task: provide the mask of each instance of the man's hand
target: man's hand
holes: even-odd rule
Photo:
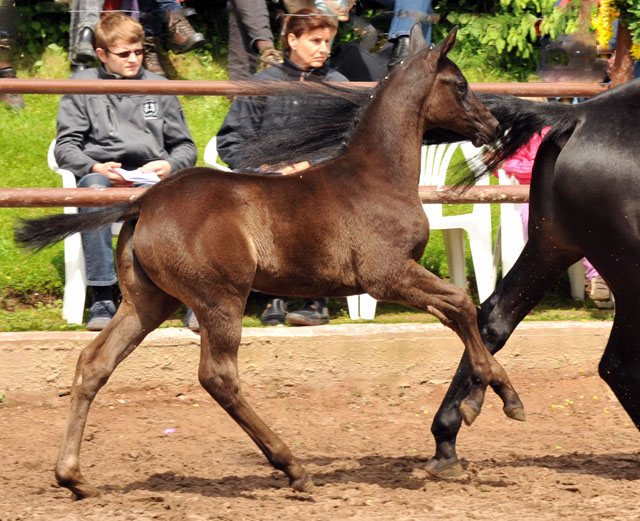
[[[166,160],[155,160],[147,163],[139,167],[139,170],[149,172],[154,172],[161,178],[171,173],[171,167],[170,163]]]

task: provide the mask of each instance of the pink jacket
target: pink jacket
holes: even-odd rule
[[[502,167],[507,174],[515,176],[518,181],[521,185],[526,185],[530,184],[532,170],[537,151],[543,138],[552,127],[545,127],[538,133],[534,134],[528,143],[519,149],[509,158],[505,160]]]

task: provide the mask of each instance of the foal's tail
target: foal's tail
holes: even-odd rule
[[[136,218],[140,212],[140,198],[134,201],[112,205],[90,213],[66,214],[58,214],[42,218],[32,219],[20,219],[18,224],[14,229],[14,241],[19,245],[30,250],[37,251],[49,245],[57,242],[77,232],[87,231],[119,221]]]
[[[541,102],[524,99],[509,95],[500,94],[478,93],[478,97],[500,123],[501,130],[497,139],[491,146],[491,151],[483,156],[484,168],[475,168],[473,172],[462,179],[459,184],[467,184],[474,181],[486,173],[496,170],[504,160],[510,157],[522,146],[528,143],[532,136],[546,127],[552,127],[544,139],[559,140],[572,132],[579,121],[579,106],[566,104],[558,102]]]

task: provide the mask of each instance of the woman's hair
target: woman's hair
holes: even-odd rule
[[[132,44],[142,42],[144,38],[144,31],[140,23],[128,16],[120,12],[105,13],[96,26],[94,44],[95,48],[101,48],[107,50],[120,40],[128,44]]]
[[[334,34],[337,32],[338,26],[337,18],[333,15],[326,14],[315,8],[304,8],[285,16],[281,38],[284,51],[289,51],[288,34],[294,34],[298,39],[302,34],[319,29],[323,29],[327,28]]]

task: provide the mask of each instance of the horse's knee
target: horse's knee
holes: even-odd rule
[[[237,405],[240,389],[238,380],[230,375],[213,370],[201,369],[198,376],[200,384],[216,401],[223,409],[227,410],[232,409]]]

